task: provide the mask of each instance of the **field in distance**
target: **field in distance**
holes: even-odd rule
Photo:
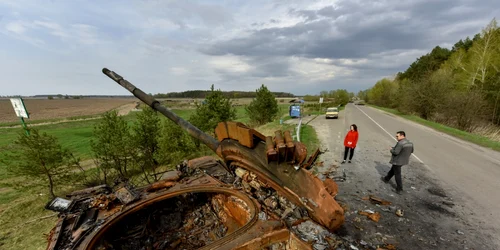
[[[110,110],[118,108],[126,104],[134,105],[139,100],[132,98],[95,98],[73,99],[55,99],[51,100],[45,99],[35,99],[23,98],[26,108],[31,116],[28,121],[43,120],[62,119],[66,118],[98,115]],[[0,99],[0,123],[18,122],[20,120],[16,115],[9,99]]]

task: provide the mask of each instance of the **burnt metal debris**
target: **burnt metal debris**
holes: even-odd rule
[[[220,122],[215,130],[216,138],[204,133],[163,106],[156,100],[139,89],[119,75],[107,69],[102,72],[131,92],[138,98],[176,123],[215,152],[222,160],[206,156],[182,162],[175,170],[163,173],[157,182],[143,187],[133,187],[124,182],[112,187],[104,185],[73,192],[64,199],[58,198],[48,203],[46,208],[60,212],[58,222],[49,235],[47,249],[197,249],[324,249],[340,247],[343,243],[333,233],[344,223],[344,211],[335,199],[339,186],[331,179],[321,180],[309,171],[320,152],[316,151],[306,162],[307,149],[303,143],[293,141],[289,131],[276,131],[274,137],[266,136],[238,122]]]

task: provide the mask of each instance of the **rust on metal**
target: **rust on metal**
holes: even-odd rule
[[[229,122],[219,122],[215,130],[215,133],[219,141],[226,139],[232,139],[237,141],[244,146],[249,148],[253,148],[255,144],[261,141],[265,141],[266,137],[257,131],[246,126],[242,123],[238,122],[227,121]]]
[[[284,131],[284,139],[286,147],[286,150],[285,161],[289,162],[293,162],[294,161],[295,145],[293,141],[289,130],[285,130],[287,131]]]
[[[266,155],[268,162],[273,161],[277,161],[278,159],[278,155],[276,150],[275,149],[275,145],[273,140],[271,136],[267,136],[269,137],[266,137],[266,147],[267,145]]]
[[[287,160],[284,158],[286,154],[286,145],[285,145],[283,136],[281,130],[277,130],[279,131],[275,131],[275,139],[276,149],[279,155],[279,158],[282,158],[283,160]]]
[[[295,145],[294,159],[296,164],[302,165],[305,160],[306,160],[307,156],[307,149],[305,145],[303,143],[295,141],[294,143]]]
[[[64,202],[69,205],[59,210],[60,219],[50,234],[47,249],[215,249],[312,249],[314,244],[324,246],[328,243],[321,237],[311,238],[306,235],[307,231],[296,229],[306,224],[332,232],[338,229],[344,221],[344,209],[334,200],[339,188],[331,178],[323,181],[308,171],[320,153],[318,148],[306,163],[307,149],[304,144],[293,140],[289,131],[275,131],[274,137],[267,137],[242,123],[229,121],[219,123],[215,129],[215,138],[201,131],[169,110],[119,75],[107,69],[102,72],[131,92],[138,98],[173,121],[216,153],[221,159],[206,156],[181,162],[173,171],[158,174],[159,181],[142,187],[134,187],[126,183],[119,183],[114,187],[100,186],[74,192]]]
[[[323,182],[327,192],[333,197],[335,197],[337,195],[338,191],[338,184],[336,182],[329,178],[326,178]]]
[[[310,157],[307,162],[307,163],[302,166],[302,167],[306,169],[310,169],[312,168],[314,163],[321,152],[320,153],[319,147]]]

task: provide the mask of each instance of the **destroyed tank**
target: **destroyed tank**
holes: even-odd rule
[[[119,183],[113,188],[103,185],[76,191],[63,198],[58,197],[47,203],[46,208],[59,212],[57,224],[49,234],[47,249],[149,249],[326,249],[339,246],[339,242],[333,233],[340,228],[344,221],[344,212],[335,199],[338,189],[337,184],[331,179],[321,180],[309,171],[320,152],[318,148],[307,160],[307,150],[304,143],[293,141],[289,131],[275,131],[274,136],[265,136],[239,122],[220,122],[215,129],[215,138],[203,132],[168,109],[116,73],[104,68],[103,73],[129,91],[136,97],[174,122],[211,149],[220,159],[207,156],[185,161],[178,165],[175,170],[163,173],[159,181],[143,187],[133,187],[125,183]]]

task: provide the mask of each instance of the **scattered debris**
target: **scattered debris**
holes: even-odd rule
[[[461,235],[465,235],[463,234],[465,233],[459,230],[455,231],[457,232],[457,234]]]
[[[364,210],[366,211],[359,211],[358,214],[367,216],[369,219],[375,222],[378,222],[381,216],[379,212],[375,212],[368,210]]]
[[[404,213],[405,212],[401,209],[397,209],[395,213],[397,216],[402,217],[403,217]]]
[[[376,204],[385,205],[389,205],[393,204],[389,201],[384,200],[373,195],[371,195],[361,198],[364,200],[369,200],[373,203]]]
[[[396,250],[396,247],[395,246],[391,244],[388,244],[383,247],[380,247],[376,249],[378,250]]]

